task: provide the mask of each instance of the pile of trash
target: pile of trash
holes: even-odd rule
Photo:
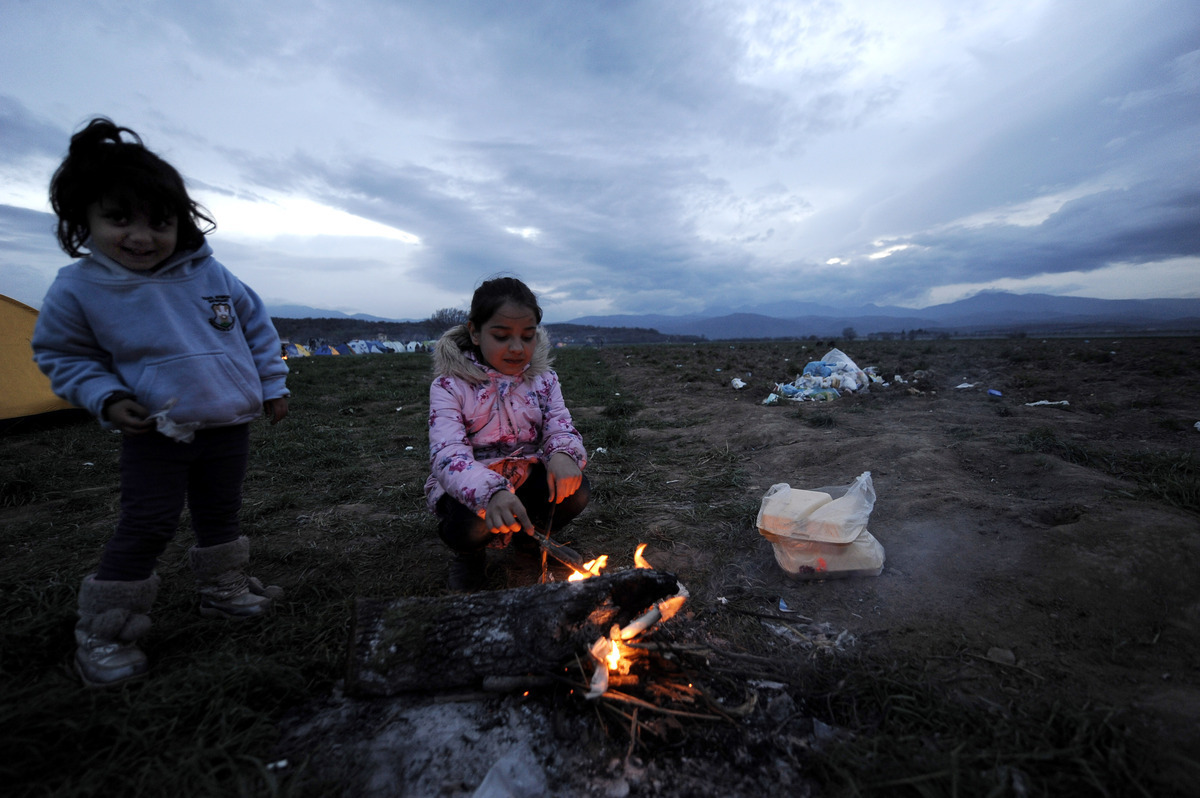
[[[792,383],[778,383],[762,404],[775,404],[781,398],[797,401],[831,401],[845,394],[867,389],[871,383],[885,384],[873,366],[862,370],[843,352],[835,348],[826,353],[819,361],[810,361]]]

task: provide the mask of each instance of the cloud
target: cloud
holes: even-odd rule
[[[1115,264],[1136,265],[1200,256],[1200,192],[1189,181],[1161,180],[1143,183],[1127,189],[1109,189],[1068,201],[1036,225],[1004,223],[962,225],[915,235],[905,241],[909,248],[893,252],[876,288],[898,301],[917,299],[931,285],[972,283],[986,286],[990,281],[1032,279],[1066,272],[1082,275],[1103,270]]]
[[[1076,282],[1120,268],[1153,271],[1167,287],[1195,253],[1196,186],[1200,176],[1200,7],[1187,0],[1084,4],[1076,0],[1016,0],[1006,3],[917,0],[902,7],[861,0],[665,0],[584,4],[530,0],[519,5],[452,0],[296,2],[286,9],[226,0],[205,5],[125,6],[119,19],[100,4],[14,4],[0,34],[0,67],[8,79],[0,108],[0,203],[44,211],[46,185],[72,131],[97,111],[131,127],[179,169],[217,217],[216,254],[252,285],[262,279],[280,298],[312,306],[335,296],[343,309],[410,317],[465,303],[476,283],[489,273],[515,272],[545,291],[547,312],[693,312],[784,301],[915,303],[982,286]],[[19,224],[7,235],[8,259],[51,274],[63,259]],[[341,280],[334,291],[321,284],[321,274]]]
[[[61,158],[66,148],[62,142],[65,138],[64,131],[49,123],[37,118],[17,99],[7,95],[0,95],[0,161],[6,164],[17,163],[29,158]]]

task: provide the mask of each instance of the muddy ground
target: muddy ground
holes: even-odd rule
[[[637,347],[599,351],[626,392],[644,405],[633,421],[638,441],[724,452],[748,478],[746,494],[755,499],[777,482],[803,488],[842,484],[869,470],[878,497],[868,527],[885,548],[887,561],[879,577],[810,581],[788,579],[761,536],[746,544],[743,556],[695,590],[709,602],[724,594],[753,596],[767,612],[775,598],[859,647],[924,665],[930,678],[975,700],[996,703],[1060,699],[1065,706],[1108,708],[1163,753],[1161,784],[1185,794],[1195,775],[1171,753],[1200,762],[1200,519],[1195,509],[1148,494],[1135,454],[1162,452],[1200,454],[1200,340],[1132,338],[1079,341],[1019,341],[928,347],[906,380],[824,404],[761,404],[776,382],[792,379],[803,361],[823,352],[786,344],[770,350],[732,347],[698,380],[693,362],[672,364]],[[748,727],[736,752],[691,762],[685,753],[648,760],[622,753],[578,715],[568,717],[518,697],[396,703],[331,700],[321,713],[293,721],[285,741],[339,740],[314,766],[356,781],[362,795],[758,795],[772,785],[792,795],[820,794],[820,787],[787,750],[744,742],[790,716],[766,686],[756,733]],[[664,487],[664,510],[656,521],[655,567],[673,570],[685,584],[704,558],[670,508],[670,489]],[[667,487],[689,480],[699,464],[666,466],[656,475]],[[803,730],[788,732],[814,746],[833,731],[809,720]],[[845,341],[839,345],[861,366],[876,365],[890,382],[894,364],[873,362]],[[1021,442],[1055,440],[1046,452]]]

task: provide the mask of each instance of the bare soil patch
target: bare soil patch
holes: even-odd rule
[[[1173,452],[1200,457],[1198,345],[1192,340],[1133,339],[1098,341],[1014,341],[953,347],[942,343],[921,353],[921,374],[907,382],[836,400],[783,407],[761,405],[773,381],[786,382],[795,374],[746,360],[732,347],[720,380],[664,385],[661,368],[632,354],[606,353],[624,386],[647,403],[638,420],[689,418],[686,435],[736,452],[757,496],[779,481],[802,489],[847,482],[870,470],[878,497],[869,528],[887,549],[885,570],[879,578],[797,582],[785,577],[765,541],[746,553],[746,570],[805,614],[866,635],[905,657],[917,660],[945,655],[950,645],[985,659],[992,648],[1013,653],[1013,665],[1036,674],[1043,690],[1079,701],[1095,701],[1137,711],[1194,754],[1200,753],[1197,637],[1200,632],[1200,526],[1194,501],[1190,511],[1147,495],[1130,455]],[[1051,435],[1062,443],[1092,452],[1092,463],[1071,462],[1054,450],[1030,453],[1022,442]],[[841,347],[861,368],[875,364],[844,342]],[[750,385],[735,391],[727,384],[736,375]],[[820,415],[829,418],[829,426],[807,424]]]
[[[653,750],[641,746],[561,697],[463,696],[362,703],[336,696],[289,719],[280,751],[312,756],[312,773],[369,795],[760,795],[775,789],[802,796],[823,791],[808,754],[881,724],[888,707],[855,706],[859,728],[830,726],[804,695],[836,695],[822,679],[846,649],[917,669],[931,691],[971,709],[979,723],[1020,713],[1022,707],[1060,706],[1113,718],[1132,749],[1155,757],[1155,778],[1144,794],[1191,794],[1200,760],[1200,519],[1194,487],[1199,443],[1200,340],[1136,338],[1117,340],[1031,340],[917,343],[843,342],[838,346],[861,367],[875,366],[891,384],[826,403],[761,403],[777,382],[787,382],[829,345],[808,343],[607,348],[596,353],[616,377],[621,395],[639,404],[628,434],[645,459],[622,473],[604,467],[605,452],[593,454],[593,480],[635,478],[653,489],[631,512],[656,567],[672,570],[694,593],[690,611],[667,636],[674,642],[702,642],[732,652],[745,644],[727,609],[763,615],[755,656],[768,653],[792,684],[762,682],[754,691],[760,706],[739,723],[687,729]],[[880,577],[800,582],[787,576],[753,526],[753,509],[775,482],[805,489],[846,483],[869,470],[878,496],[869,528],[887,550]],[[686,488],[724,475],[737,483],[744,511],[734,524],[697,506]],[[994,780],[1004,794],[1036,794],[1051,781],[1026,778],[1015,765]],[[584,514],[575,545],[588,549],[605,519]],[[772,624],[780,600],[812,623]],[[956,728],[927,739],[927,748],[953,749]],[[851,789],[867,794],[897,794],[921,785],[878,786]],[[583,421],[602,416],[602,407],[577,410]],[[1019,756],[1033,770],[1041,751]],[[714,544],[713,530],[730,538],[728,547]],[[933,711],[915,694],[913,712]],[[926,794],[940,794],[939,781],[929,781]]]

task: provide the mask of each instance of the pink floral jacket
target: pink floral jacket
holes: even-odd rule
[[[559,452],[567,453],[583,469],[586,464],[586,450],[564,403],[557,374],[550,369],[549,342],[543,330],[538,327],[538,344],[530,364],[522,374],[512,377],[501,374],[476,359],[465,324],[448,330],[436,345],[433,358],[436,377],[431,384],[429,420],[431,474],[425,485],[426,504],[432,513],[439,499],[447,494],[482,516],[492,496],[499,490],[515,491],[527,478],[531,464]]]

